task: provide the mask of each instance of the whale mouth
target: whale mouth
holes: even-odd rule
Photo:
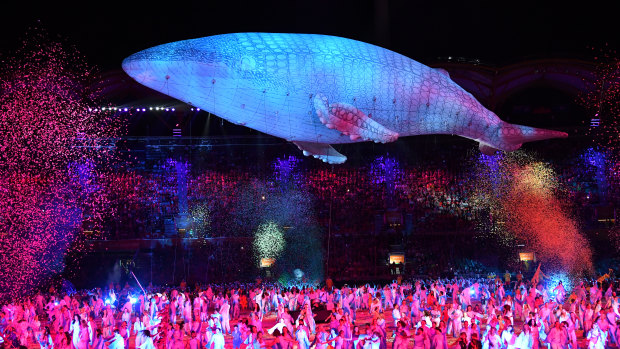
[[[157,75],[153,67],[153,61],[148,61],[135,58],[135,55],[132,55],[123,60],[122,65],[122,69],[131,77],[138,82],[147,86],[151,86],[149,84],[157,80]]]
[[[183,60],[177,58],[173,59],[168,59],[160,55],[151,57],[142,51],[123,59],[122,68],[128,75],[141,84],[155,89],[160,83],[195,84],[198,82],[202,85],[213,83],[219,80],[231,78],[233,73],[226,63],[222,61],[212,60],[197,60],[193,57]]]

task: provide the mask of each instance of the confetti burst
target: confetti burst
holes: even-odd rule
[[[190,208],[189,212],[189,216],[190,224],[189,223],[190,236],[193,238],[204,239],[208,237],[208,233],[210,229],[211,223],[211,215],[209,207],[206,203],[201,202],[195,204]]]
[[[569,203],[561,199],[566,197],[559,184],[555,173],[546,163],[536,160],[534,156],[523,151],[504,154],[494,159],[481,154],[474,165],[474,179],[472,201],[478,209],[488,212],[490,218],[481,220],[483,230],[486,234],[494,236],[508,245],[517,240],[525,242],[549,268],[568,271],[575,274],[592,272],[592,254],[589,244],[579,231],[578,223],[571,217]]]
[[[617,224],[609,230],[609,237],[610,241],[618,254],[620,254],[620,224]]]
[[[286,242],[282,231],[275,222],[272,221],[261,224],[255,234],[253,245],[254,245],[256,256],[259,261],[263,258],[270,258],[277,259],[281,254],[286,246]]]
[[[576,101],[587,110],[592,120],[587,134],[591,136],[597,152],[605,158],[605,164],[610,165],[607,171],[602,171],[596,175],[598,183],[605,185],[601,189],[610,193],[618,193],[620,189],[620,175],[614,165],[620,163],[620,59],[617,52],[606,45],[602,48],[591,48],[593,53],[596,66],[593,77],[584,78],[584,83],[592,88],[581,93]],[[592,165],[600,168],[605,166]],[[618,200],[617,194],[613,199]]]
[[[256,237],[255,232],[260,231],[259,227],[270,221],[281,229],[285,242],[285,246],[272,273],[290,275],[298,268],[304,271],[308,280],[322,280],[324,270],[321,231],[315,212],[313,195],[306,190],[298,187],[291,181],[269,181],[254,179],[238,185],[238,192],[235,193],[232,205],[227,208],[227,223],[221,230],[237,236],[249,236]],[[263,256],[256,252],[255,257],[259,259]]]
[[[541,162],[535,162],[519,168],[515,168],[514,178],[516,179],[513,183],[514,187],[512,189],[517,195],[520,193],[534,192],[540,196],[547,197],[553,195],[558,188],[558,182],[555,173],[548,165]]]
[[[100,171],[114,154],[110,141],[121,133],[122,121],[110,114],[102,113],[94,115],[88,112],[88,106],[99,105],[98,92],[91,88],[96,76],[77,51],[60,42],[50,41],[46,31],[36,28],[27,34],[22,46],[15,54],[3,61],[0,70],[0,188],[0,216],[5,223],[0,228],[0,294],[8,298],[25,295],[64,269],[64,257],[67,250],[84,250],[84,242],[79,233],[83,216],[88,216],[96,226],[107,208],[106,191],[98,184]]]
[[[617,149],[620,144],[620,60],[616,51],[606,47],[599,49],[591,48],[595,54],[594,59],[596,63],[592,88],[584,92],[579,95],[577,101],[589,111],[592,120],[589,132],[593,137],[596,144],[610,149]]]

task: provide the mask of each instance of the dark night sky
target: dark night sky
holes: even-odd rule
[[[193,2],[167,1],[136,2],[126,1],[91,1],[75,2],[47,1],[40,5],[22,0],[7,7],[0,24],[1,52],[6,53],[15,48],[27,27],[39,19],[50,32],[68,38],[93,63],[105,70],[118,69],[123,58],[137,51],[162,43],[229,32],[255,31],[316,33],[343,36],[376,44],[393,50],[425,63],[436,61],[436,57],[449,56],[475,58],[492,65],[500,65],[531,57],[567,57],[588,58],[586,46],[591,45],[600,47],[606,42],[616,45],[619,31],[617,10],[611,8],[612,2],[582,1],[575,5],[571,2],[527,1],[453,1],[371,0],[349,1],[326,0],[273,2],[263,1],[206,0]]]

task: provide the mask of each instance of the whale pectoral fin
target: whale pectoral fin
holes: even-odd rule
[[[481,152],[482,153],[486,155],[493,155],[499,150],[483,143],[480,143],[479,145],[479,149]]]
[[[371,141],[384,143],[398,140],[398,133],[390,130],[372,119],[363,112],[351,105],[344,103],[335,103],[329,104],[328,99],[321,94],[317,94],[314,98],[314,104],[317,115],[322,123],[327,127],[331,129],[335,129],[348,136],[354,141],[360,139],[364,141]]]
[[[347,159],[347,157],[341,154],[334,149],[331,145],[323,143],[318,143],[298,141],[292,142],[301,150],[305,156],[312,156],[321,160],[324,162],[332,164],[340,164],[344,163]]]

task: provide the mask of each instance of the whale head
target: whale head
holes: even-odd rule
[[[187,102],[194,99],[194,94],[203,94],[205,88],[210,88],[216,81],[220,83],[233,79],[231,66],[236,59],[208,38],[201,38],[170,43],[149,48],[134,54],[124,59],[122,63],[122,68],[128,75],[141,84],[163,93]]]
[[[249,87],[259,89],[282,86],[282,80],[271,73],[264,59],[264,53],[258,52],[262,42],[256,43],[247,39],[248,35],[244,34],[224,34],[164,44],[143,50],[128,57],[122,62],[122,69],[138,83],[183,101],[208,110],[206,104],[213,101],[204,100],[209,96],[213,99],[211,92],[215,88],[221,90],[233,90],[244,87]]]

